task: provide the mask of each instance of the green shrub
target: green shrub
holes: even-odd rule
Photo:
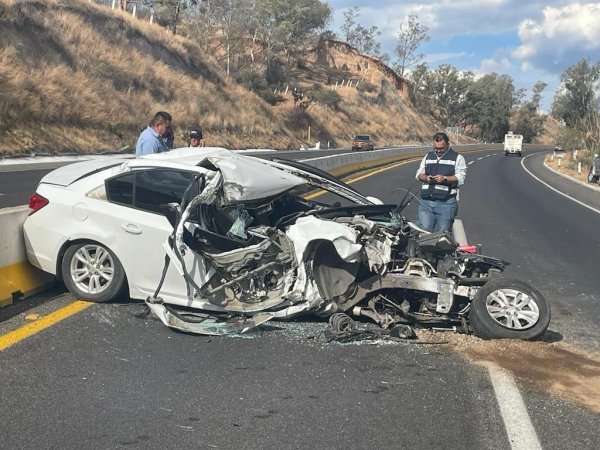
[[[251,71],[246,69],[241,71],[234,74],[233,77],[238,83],[255,92],[259,92],[263,91],[267,89],[267,83],[264,77],[259,73]]]
[[[327,89],[326,90],[312,91],[312,96],[313,100],[318,103],[332,108],[337,109],[342,98],[336,91]]]
[[[292,129],[303,130],[307,128],[313,124],[313,120],[311,116],[307,113],[305,109],[293,109],[287,112],[285,119],[286,126]]]
[[[261,98],[266,102],[273,106],[274,106],[285,101],[284,97],[278,94],[275,94],[272,90],[268,89],[266,90],[258,93]]]
[[[268,86],[277,85],[281,85],[287,81],[287,76],[285,72],[284,68],[282,64],[278,59],[272,59],[267,61],[267,67],[265,76]]]
[[[371,83],[367,81],[359,81],[359,82],[356,88],[359,92],[364,93],[373,93],[377,92],[378,88],[374,85]]]

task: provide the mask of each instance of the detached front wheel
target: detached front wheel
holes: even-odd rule
[[[472,302],[470,312],[470,320],[474,334],[483,339],[511,339],[534,340],[543,335],[549,325],[551,316],[550,307],[547,301],[540,292],[528,284],[520,280],[499,278],[489,281],[479,290]]]

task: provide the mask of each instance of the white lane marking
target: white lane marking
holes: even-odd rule
[[[481,157],[477,159],[478,161],[483,159],[483,157]]]
[[[490,378],[500,410],[509,442],[512,450],[541,450],[542,448],[535,429],[532,423],[517,385],[514,379],[510,373],[492,365],[487,365]],[[461,220],[455,220],[453,230],[455,237],[460,244],[460,239],[464,239],[465,244],[467,240],[466,234]]]
[[[541,183],[550,189],[563,196],[594,212],[600,214],[600,210],[597,209],[586,204],[555,188],[551,186],[547,183],[543,181],[535,175],[529,170],[525,167],[524,162],[527,158],[534,155],[529,155],[521,160],[521,164],[523,168],[528,174]]]
[[[467,240],[462,221],[463,220],[457,219],[454,221],[453,228],[453,235],[456,241],[461,245],[467,245]]]
[[[542,448],[535,429],[532,424],[519,390],[512,376],[501,369],[488,365],[488,369],[510,444],[512,450],[541,450]]]
[[[472,161],[468,162],[468,165],[470,165],[474,163],[476,161]]]

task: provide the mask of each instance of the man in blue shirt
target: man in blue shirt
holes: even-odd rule
[[[170,114],[164,111],[160,111],[155,114],[148,127],[140,134],[136,144],[136,157],[139,157],[143,155],[164,152],[169,150],[163,138],[163,136],[168,130],[171,124],[172,118]]]

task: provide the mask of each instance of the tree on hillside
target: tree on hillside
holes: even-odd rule
[[[468,122],[476,126],[474,134],[478,139],[489,142],[501,142],[510,127],[510,118],[513,106],[518,102],[522,92],[515,88],[513,80],[509,75],[492,73],[487,74],[473,82],[471,88],[466,97],[466,102],[469,106],[467,118]]]
[[[343,14],[344,18],[344,22],[341,27],[342,34],[345,41],[349,43],[352,38],[353,31],[358,24],[358,18],[360,15],[360,8],[356,7],[352,7],[347,9]]]
[[[508,130],[513,106],[518,103],[522,95],[522,91],[515,89],[512,78],[508,75],[488,74],[476,79],[473,73],[466,71],[459,71],[451,65],[442,65],[432,71],[428,70],[426,64],[419,64],[411,74],[411,88],[417,109],[424,114],[428,114],[444,126],[458,126],[468,130],[475,137],[481,140],[495,142],[501,141]]]
[[[156,15],[157,23],[161,24],[169,28],[173,34],[177,34],[177,28],[180,23],[182,17],[182,13],[187,7],[195,5],[201,0],[140,0],[140,4],[153,9]]]
[[[542,81],[538,81],[534,86],[532,92],[532,97],[531,102],[533,107],[534,106],[536,110],[536,111],[540,109],[539,108],[542,96],[541,94],[547,86],[548,84]]]
[[[581,129],[582,125],[586,118],[598,110],[597,97],[598,87],[600,79],[600,62],[592,65],[588,59],[582,59],[574,65],[566,69],[561,76],[562,86],[555,96],[552,108],[552,114],[557,118],[564,121],[567,126]]]
[[[344,22],[341,27],[341,30],[347,43],[359,51],[364,54],[383,59],[387,59],[385,55],[381,55],[381,45],[378,39],[381,33],[377,26],[372,26],[368,28],[363,27],[358,21],[360,14],[360,9],[357,7],[347,9],[344,13]]]
[[[468,71],[459,71],[452,65],[441,65],[433,71],[428,71],[426,64],[419,64],[411,74],[411,87],[417,109],[421,112],[429,115],[446,126],[465,126],[467,119],[467,96],[473,82],[473,74]]]
[[[330,21],[332,12],[330,7],[319,0],[296,0],[292,3],[287,0],[255,0],[254,7],[256,22],[256,32],[262,44],[263,52],[267,67],[267,73],[279,70],[277,55],[282,54],[289,61],[291,56],[303,46],[307,37],[326,28]]]
[[[207,20],[204,24],[210,26],[204,31],[208,33],[206,37],[220,36],[221,45],[213,48],[213,52],[219,61],[224,59],[226,63],[226,73],[230,74],[232,70],[232,65],[233,61],[237,55],[244,53],[246,40],[248,39],[249,31],[255,25],[255,18],[253,14],[251,1],[243,0],[230,0],[229,1],[213,2],[207,1],[198,3],[197,8],[201,10]]]
[[[515,133],[523,135],[524,142],[531,142],[537,135],[543,131],[545,116],[539,114],[539,107],[541,99],[541,94],[548,84],[542,81],[538,81],[533,87],[531,100],[527,101],[515,108],[513,115],[512,126]]]
[[[417,49],[422,45],[430,40],[429,29],[427,26],[423,25],[418,22],[418,17],[414,15],[409,15],[406,23],[403,24],[397,34],[398,40],[395,50],[397,57],[397,61],[394,68],[400,76],[404,76],[406,69],[418,63],[423,58],[423,54],[416,54]]]

